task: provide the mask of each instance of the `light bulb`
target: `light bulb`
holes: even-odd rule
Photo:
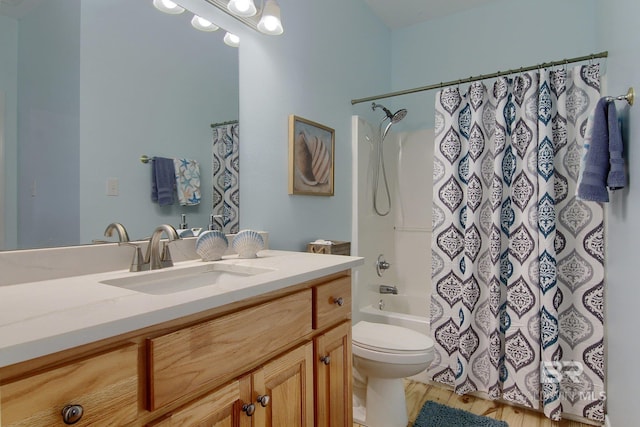
[[[230,0],[227,6],[228,10],[234,14],[238,16],[245,17],[249,17],[254,16],[257,12],[257,10],[253,0]]]
[[[172,14],[180,14],[186,10],[174,2],[170,0],[153,0],[154,7],[159,10],[165,13]]]
[[[261,19],[257,25],[258,30],[264,34],[275,35],[279,35],[283,33],[283,29],[280,17],[280,8],[278,4],[275,0],[266,0]]]
[[[240,38],[237,36],[231,33],[227,32],[224,37],[223,40],[226,45],[233,47],[238,47],[240,43]]]
[[[264,20],[264,27],[267,31],[272,32],[278,27],[278,22],[279,22],[275,17],[271,16],[267,16]]]
[[[191,21],[192,26],[197,29],[201,31],[205,31],[210,32],[215,31],[219,29],[219,27],[208,20],[197,15],[194,15]]]
[[[236,3],[235,3],[238,10],[245,13],[249,10],[249,1],[247,0],[237,0]]]

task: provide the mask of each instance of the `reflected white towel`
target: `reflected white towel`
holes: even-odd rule
[[[189,206],[198,205],[201,199],[200,182],[200,176],[199,165],[196,160],[188,159],[180,159],[176,158],[174,161],[176,180],[176,188],[179,201],[181,206]]]

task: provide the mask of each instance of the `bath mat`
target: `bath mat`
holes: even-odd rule
[[[413,425],[415,427],[508,427],[507,422],[492,419],[484,416],[479,416],[463,410],[446,406],[432,401],[427,401],[418,415]]]

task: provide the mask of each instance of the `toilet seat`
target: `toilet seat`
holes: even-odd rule
[[[381,324],[364,321],[360,321],[352,327],[352,343],[354,355],[381,362],[407,364],[420,363],[428,358],[433,358],[434,344],[432,339],[425,335],[410,329],[393,325]]]

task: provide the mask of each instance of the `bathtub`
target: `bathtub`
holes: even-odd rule
[[[372,322],[390,324],[409,328],[424,334],[430,337],[430,323],[428,315],[430,304],[430,298],[426,295],[403,295],[381,294],[379,297],[379,302],[374,305],[365,306],[360,309],[360,319]],[[421,316],[417,313],[425,313]]]

